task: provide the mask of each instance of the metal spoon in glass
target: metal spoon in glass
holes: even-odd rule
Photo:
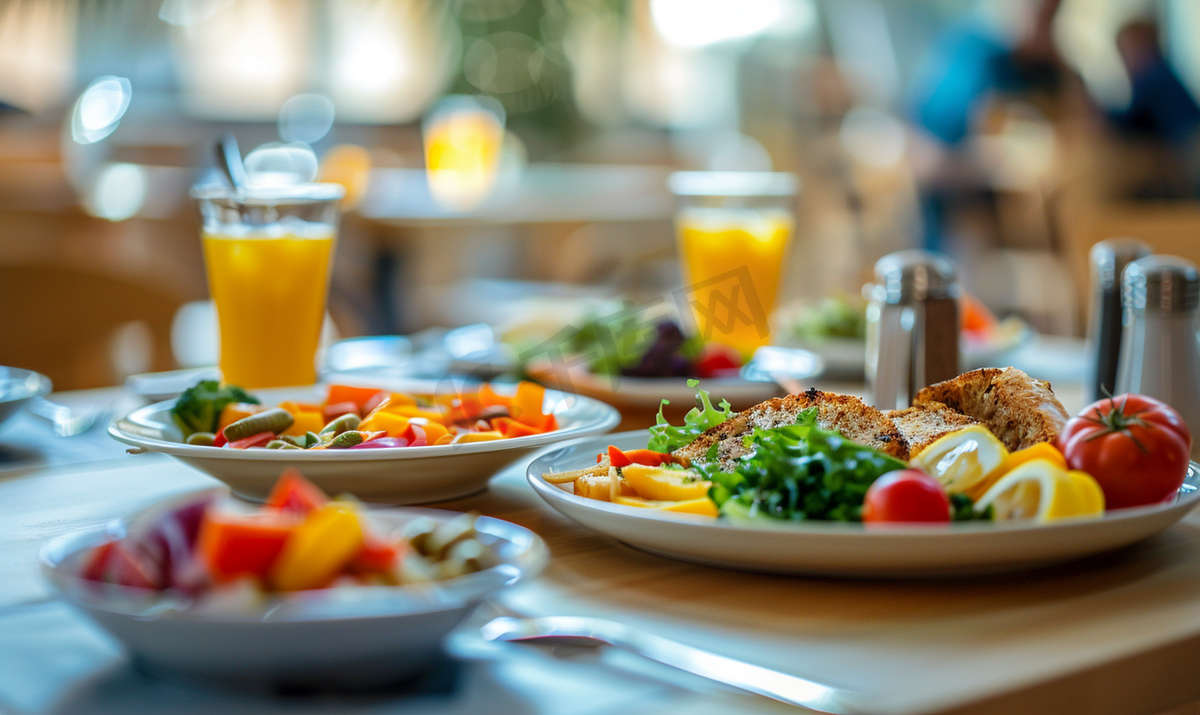
[[[568,617],[518,618],[498,617],[481,628],[482,637],[489,641],[537,642],[546,644],[567,643],[574,645],[609,645],[633,652],[654,661],[746,691],[820,712],[841,715],[864,712],[867,708],[860,694],[715,654],[648,633],[641,632],[616,622],[597,618]]]

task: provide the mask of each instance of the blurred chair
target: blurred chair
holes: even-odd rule
[[[0,266],[0,364],[31,368],[49,376],[58,390],[100,387],[120,383],[128,374],[173,368],[169,329],[179,302],[147,287],[116,278],[68,269],[37,266]]]

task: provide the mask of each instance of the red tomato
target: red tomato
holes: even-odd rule
[[[1177,412],[1165,403],[1142,395],[1125,394],[1095,402],[1069,421],[1058,439],[1058,446],[1064,454],[1071,469],[1083,471],[1095,478],[1104,492],[1106,508],[1113,509],[1158,503],[1174,498],[1187,473],[1192,440],[1189,430]]]
[[[947,523],[951,521],[950,502],[937,480],[918,470],[909,469],[890,472],[882,476],[873,483],[866,493],[862,518],[865,523],[893,522],[926,522]]]
[[[297,469],[290,468],[285,470],[273,487],[265,503],[265,507],[307,516],[306,515],[327,503],[329,499],[321,489],[303,477]]]
[[[696,361],[695,366],[696,375],[701,378],[707,378],[736,375],[742,364],[741,354],[730,348],[716,344],[705,345],[704,355]]]

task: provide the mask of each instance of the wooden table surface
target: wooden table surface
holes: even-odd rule
[[[915,582],[798,578],[743,573],[681,563],[640,552],[572,523],[544,505],[525,481],[525,461],[499,473],[484,494],[438,506],[501,517],[536,530],[549,544],[553,560],[542,577],[503,594],[498,606],[526,615],[598,615],[743,660],[876,695],[882,712],[1157,713],[1200,698],[1200,539],[1200,514],[1139,545],[1079,563],[1020,575]],[[615,652],[587,658],[558,658],[523,645],[494,645],[469,657],[457,684],[444,691],[379,695],[368,700],[241,694],[161,683],[135,673],[117,645],[51,597],[35,571],[38,546],[57,534],[93,526],[162,498],[210,486],[212,479],[159,455],[138,455],[79,465],[36,469],[0,479],[0,712],[119,712],[142,709],[159,712],[305,712],[315,709],[423,712],[784,712],[787,708],[761,698],[740,695]]]

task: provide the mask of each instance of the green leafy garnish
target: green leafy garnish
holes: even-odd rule
[[[697,389],[697,399],[700,404],[685,414],[683,426],[671,426],[663,414],[663,406],[670,404],[667,399],[662,400],[656,419],[656,424],[650,428],[651,435],[647,445],[650,450],[662,453],[669,453],[689,444],[706,431],[721,424],[734,414],[726,400],[721,400],[719,409],[713,405],[709,392],[698,388],[699,380],[689,379],[687,385]]]
[[[994,517],[992,505],[990,504],[982,511],[975,511],[973,499],[966,495],[961,493],[949,494],[951,509],[952,521],[992,521]]]
[[[217,380],[201,381],[184,391],[176,401],[170,412],[172,419],[182,432],[184,439],[196,432],[215,432],[222,409],[229,403],[246,403],[259,404],[259,400],[247,393],[240,387],[228,385],[222,387]]]
[[[757,428],[743,442],[751,451],[738,460],[733,472],[723,472],[715,462],[692,466],[714,482],[709,494],[723,515],[796,521],[815,520],[860,521],[864,497],[871,484],[885,473],[906,467],[904,462],[869,447],[847,440],[838,433],[817,427],[817,408],[810,408],[800,413],[796,424],[768,430]]]

